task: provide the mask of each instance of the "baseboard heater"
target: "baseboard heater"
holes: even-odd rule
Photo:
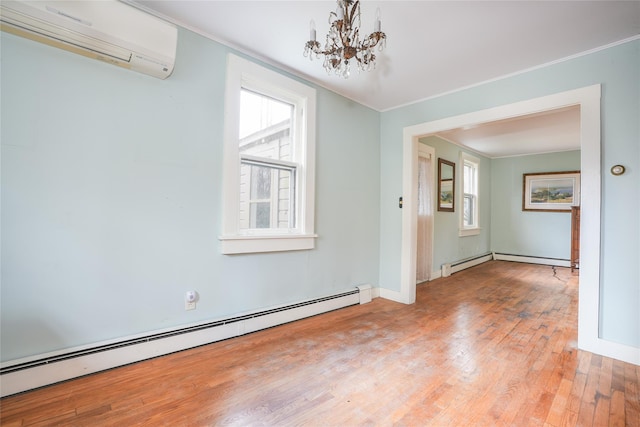
[[[557,258],[541,257],[511,254],[497,253],[497,251],[494,255],[494,259],[497,260],[511,261],[518,262],[536,264],[555,266],[564,267],[571,267],[570,260],[566,259]]]
[[[463,270],[480,264],[489,261],[493,259],[493,253],[488,253],[486,254],[480,255],[465,259],[452,263],[443,264],[441,269],[441,273],[442,277],[447,277],[454,273],[458,272]]]
[[[353,290],[329,296],[219,320],[107,342],[2,363],[0,370],[0,389],[2,397],[136,362],[243,335],[338,309],[371,301],[371,285],[362,285]]]

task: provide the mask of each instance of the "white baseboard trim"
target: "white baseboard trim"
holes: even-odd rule
[[[628,363],[640,366],[640,348],[635,347],[606,340],[599,338],[592,340],[586,339],[580,339],[582,337],[579,337],[579,343],[581,349],[597,354],[608,357]]]
[[[438,271],[433,271],[431,272],[430,281],[433,280],[437,279],[442,277],[442,271],[440,270],[436,270]]]
[[[496,260],[511,261],[525,263],[537,264],[554,266],[565,267],[570,267],[570,260],[551,258],[538,257],[518,255],[497,253],[494,253],[494,259]]]
[[[320,298],[239,315],[231,318],[190,325],[186,327],[170,329],[108,341],[20,359],[1,363],[0,370],[0,396],[3,397],[67,380],[140,361],[238,336],[353,305],[361,304],[370,301],[372,288],[368,285],[362,285],[355,290]]]
[[[397,302],[404,303],[400,292],[394,291],[384,288],[379,288],[379,297]]]
[[[380,296],[381,288],[377,287],[373,287],[375,288],[372,288],[371,293],[372,299],[379,298]]]

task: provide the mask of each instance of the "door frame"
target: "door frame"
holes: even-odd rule
[[[414,205],[418,186],[414,184],[417,167],[417,151],[420,138],[438,132],[562,108],[576,105],[580,107],[581,151],[581,192],[590,196],[581,200],[581,263],[579,275],[578,348],[637,364],[639,352],[633,347],[601,339],[599,335],[600,299],[601,185],[601,105],[601,84],[586,87],[491,108],[405,127],[403,131],[403,184],[404,206],[402,219],[401,267],[399,301],[408,304],[414,303],[416,288],[415,280],[416,258],[415,238],[417,217]]]

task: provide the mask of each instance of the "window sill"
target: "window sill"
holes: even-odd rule
[[[459,237],[464,237],[468,236],[479,235],[481,230],[480,228],[471,228],[467,229],[459,229]]]
[[[221,254],[227,254],[256,253],[305,250],[313,249],[315,245],[315,239],[317,235],[313,234],[311,235],[292,235],[244,236],[220,236],[221,246]]]

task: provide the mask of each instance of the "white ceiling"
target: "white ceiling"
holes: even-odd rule
[[[463,128],[440,132],[436,135],[453,143],[467,147],[490,158],[517,156],[538,153],[547,153],[576,150],[580,150],[580,106],[575,106],[503,120],[496,121],[469,128]]]
[[[319,42],[323,40],[328,28],[329,11],[335,10],[336,1],[229,1],[125,0],[130,3],[329,89],[379,111],[384,111],[561,60],[639,36],[640,32],[640,1],[481,1],[366,1],[361,2],[362,34],[372,32],[376,8],[381,8],[382,29],[387,35],[387,48],[379,54],[376,70],[360,74],[354,71],[349,79],[327,74],[321,66],[321,60],[310,61],[303,57],[304,44],[309,37],[309,21],[315,20]],[[487,141],[492,138],[487,132],[496,133],[504,140],[510,135],[542,142],[531,142],[541,152],[559,144],[559,134],[553,139],[540,131],[513,130],[514,123],[499,123],[490,128],[451,132],[445,137],[469,145],[473,140],[477,151],[493,157],[512,155],[515,144],[505,151],[499,151]],[[564,149],[579,149],[579,140],[575,138],[575,111],[562,111],[562,117],[574,122],[561,126],[557,120],[548,126],[550,130],[562,128]],[[551,119],[553,115],[531,118],[536,121]],[[532,128],[523,119],[518,124]],[[569,148],[569,140],[573,140],[573,148]]]

